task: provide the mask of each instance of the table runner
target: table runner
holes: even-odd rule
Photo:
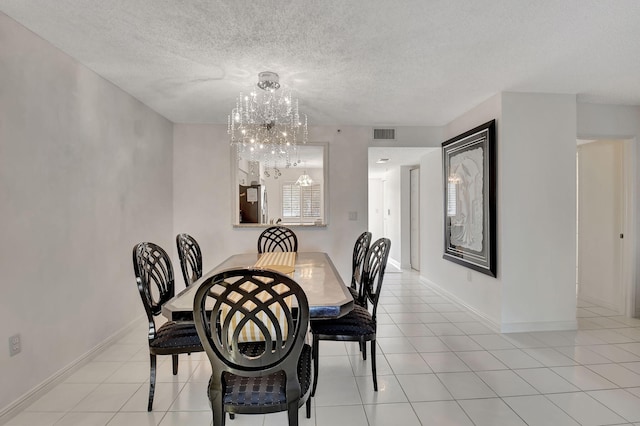
[[[290,274],[295,270],[296,252],[269,252],[261,255],[259,260],[253,265],[257,268],[273,269],[286,274]]]
[[[260,259],[255,263],[254,267],[259,268],[276,270],[293,278],[293,273],[295,269],[296,252],[269,252],[261,255]],[[264,337],[258,326],[251,320],[243,326],[238,340],[241,342],[247,342],[264,341]],[[279,325],[283,336],[288,336],[288,328],[285,315],[280,304],[274,303],[270,308],[278,320]],[[267,315],[260,313],[257,318],[264,323],[263,324],[269,328],[272,335],[275,335],[274,325]],[[229,332],[231,335],[244,316],[241,312],[236,312],[232,319]],[[272,288],[279,294],[289,289],[283,284],[278,284]],[[255,296],[262,302],[266,302],[271,296],[264,292]],[[248,302],[243,306],[250,311],[257,307],[251,302]],[[221,320],[223,321],[229,311],[228,307],[224,305]],[[285,302],[290,308],[292,301],[292,296],[285,297]],[[250,285],[254,284],[245,283],[241,286]]]

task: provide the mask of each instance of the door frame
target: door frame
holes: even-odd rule
[[[622,139],[624,146],[623,154],[624,160],[624,168],[623,175],[624,182],[623,207],[624,211],[623,216],[624,230],[625,234],[623,239],[622,258],[622,277],[623,287],[626,291],[625,315],[628,317],[635,317],[640,315],[640,304],[636,299],[640,294],[638,287],[640,284],[636,277],[637,273],[637,231],[636,224],[638,211],[637,206],[638,198],[636,194],[637,170],[637,155],[638,151],[637,140],[633,139]]]
[[[420,247],[421,243],[420,236],[420,200],[421,196],[420,191],[420,179],[421,173],[419,165],[410,167],[409,172],[410,177],[409,182],[409,235],[409,263],[412,270],[420,271],[420,262],[421,252]],[[413,218],[413,212],[414,210],[411,186],[413,173],[415,171],[417,171],[417,183],[418,187],[416,205],[417,203],[417,217]],[[418,232],[416,236],[412,231],[411,233],[411,224],[414,219],[418,221]],[[417,254],[415,254],[417,258],[417,265],[413,265],[413,254],[414,240],[417,240]]]
[[[636,139],[627,137],[600,137],[580,138],[579,139],[620,141],[623,145],[623,178],[622,211],[622,231],[624,235],[620,258],[620,277],[623,296],[625,300],[623,304],[623,315],[630,317],[640,317],[640,301],[636,299],[640,297],[640,281],[636,280],[637,262],[637,237],[636,220],[638,210],[637,206],[638,198],[635,192],[637,177],[637,160],[638,148]],[[578,247],[576,243],[576,257]],[[578,213],[576,209],[576,221]],[[576,191],[576,200],[578,195]]]

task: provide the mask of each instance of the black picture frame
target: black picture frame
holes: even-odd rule
[[[492,120],[442,143],[443,163],[444,198],[444,249],[443,258],[490,276],[496,277],[497,260],[496,255],[496,145],[495,120]]]

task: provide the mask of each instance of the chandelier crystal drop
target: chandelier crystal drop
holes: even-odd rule
[[[228,117],[228,130],[231,145],[236,147],[238,160],[245,159],[252,163],[259,162],[263,165],[265,178],[272,176],[277,179],[280,174],[280,169],[297,165],[297,150],[299,144],[306,144],[308,140],[307,116],[298,112],[298,100],[292,98],[290,90],[285,87],[281,88],[278,73],[266,71],[258,74],[257,88],[246,94],[241,92],[231,113]]]

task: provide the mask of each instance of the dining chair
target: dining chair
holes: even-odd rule
[[[176,375],[178,371],[178,354],[203,351],[194,323],[190,321],[169,321],[157,328],[156,318],[161,312],[162,305],[174,296],[174,277],[173,270],[169,256],[160,246],[149,242],[141,242],[133,247],[133,263],[137,286],[147,315],[149,328],[148,335],[148,340],[150,356],[150,382],[148,406],[148,411],[152,410],[155,389],[156,369],[156,355],[172,355],[173,366],[173,374]]]
[[[297,283],[289,277],[274,271],[240,268],[223,271],[205,280],[198,289],[194,298],[194,319],[196,328],[211,364],[212,374],[209,382],[208,395],[211,405],[214,426],[224,426],[226,413],[235,414],[259,414],[287,411],[290,426],[298,425],[298,409],[306,403],[306,416],[310,418],[310,396],[312,372],[311,347],[304,342],[309,322],[309,307],[305,293]]]
[[[202,256],[200,247],[196,240],[191,235],[184,233],[176,235],[176,243],[183,276],[186,288],[194,282],[198,280],[202,275]]]
[[[377,320],[376,322],[377,307],[390,247],[390,239],[382,238],[374,242],[370,247],[365,258],[361,285],[365,287],[364,294],[372,308],[372,314],[363,306],[355,304],[353,310],[338,319],[317,320],[311,321],[311,329],[313,337],[312,344],[314,367],[314,382],[311,396],[315,395],[317,384],[319,368],[319,341],[323,340],[342,341],[358,341],[362,350],[363,359],[366,360],[366,342],[371,341],[371,359],[374,390],[377,391],[376,359],[375,355]]]
[[[297,236],[291,229],[281,226],[275,226],[265,229],[259,236],[257,244],[258,253],[273,252],[277,251],[288,252],[297,252],[298,246]]]
[[[355,303],[366,307],[366,299],[364,295],[364,288],[361,283],[363,273],[364,261],[370,245],[372,236],[371,232],[365,231],[357,239],[354,246],[352,260],[352,275],[349,290],[353,298]]]

